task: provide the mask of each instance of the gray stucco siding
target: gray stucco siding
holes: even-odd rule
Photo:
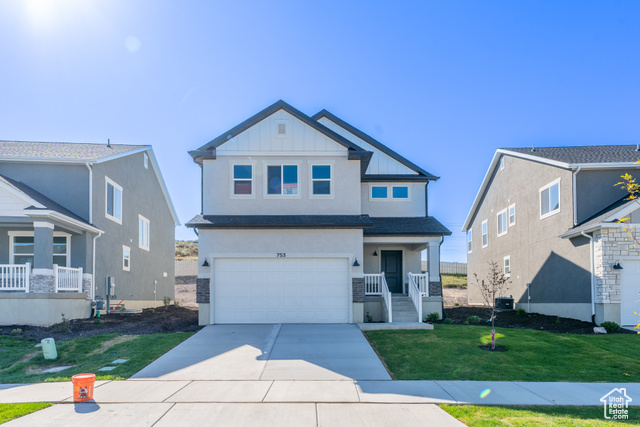
[[[618,169],[619,170],[581,170],[576,177],[577,205],[578,224],[604,209],[627,195],[628,194],[615,184],[622,181],[621,177],[626,171]],[[632,170],[628,172],[633,174]]]
[[[18,162],[0,162],[0,173],[15,180],[20,181],[88,221],[89,217],[89,171],[85,165],[54,164]]]
[[[502,270],[505,255],[510,257],[511,272],[509,289],[505,293],[514,297],[517,302],[526,302],[526,282],[531,283],[531,303],[590,303],[590,274],[589,245],[582,239],[575,240],[561,239],[558,236],[573,226],[573,198],[572,173],[568,170],[522,159],[506,156],[504,170],[496,169],[471,224],[473,236],[473,251],[468,257],[469,302],[478,304],[484,302],[474,278],[474,272],[481,279],[486,278],[491,260],[496,261]],[[540,189],[560,177],[560,212],[540,220]],[[516,221],[514,227],[507,226],[507,235],[497,236],[497,213],[516,203]],[[488,226],[488,247],[482,248],[481,224],[486,218]]]
[[[111,276],[116,281],[116,298],[128,300],[160,301],[166,296],[174,299],[175,276],[174,272],[175,244],[175,225],[150,161],[144,169],[143,153],[137,153],[93,166],[93,219],[94,225],[105,232],[96,242],[96,295],[104,297],[106,277]],[[122,225],[105,216],[106,190],[105,177],[109,178],[122,187]],[[149,220],[149,251],[139,248],[139,214]],[[131,252],[130,271],[123,271],[123,245],[129,247]],[[157,291],[154,295],[154,281],[157,281]]]

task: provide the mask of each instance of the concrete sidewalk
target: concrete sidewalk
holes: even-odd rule
[[[97,381],[93,397],[98,404],[115,403],[137,404],[142,403],[401,403],[506,405],[569,405],[576,406],[601,405],[600,398],[615,388],[625,388],[635,404],[640,401],[640,383],[497,382],[486,381],[292,381],[288,380],[262,381],[162,381],[151,380],[143,381],[128,380],[124,381]],[[52,383],[0,385],[0,403],[37,402],[72,403],[72,384],[68,383]]]

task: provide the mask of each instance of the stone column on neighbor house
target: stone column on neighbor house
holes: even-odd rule
[[[46,222],[40,222],[36,221],[34,224],[34,263],[32,273],[30,277],[30,292],[37,293],[51,293],[55,292],[55,282],[53,270],[53,224]]]
[[[614,228],[610,229],[602,229],[594,232],[594,255],[595,263],[594,267],[596,279],[595,292],[595,303],[621,303],[621,274],[620,270],[615,270],[612,266],[623,257],[637,255],[638,251],[633,249],[627,232],[619,228]]]
[[[429,285],[429,296],[433,297],[438,296],[442,296],[442,285],[440,279],[440,241],[429,241],[427,250],[428,272],[427,270]]]
[[[85,293],[87,299],[91,299],[92,283],[92,274],[88,273],[83,273],[82,288],[83,293]]]

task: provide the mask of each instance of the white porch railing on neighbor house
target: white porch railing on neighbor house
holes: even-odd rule
[[[12,264],[4,264],[0,265],[0,291],[18,291],[28,293],[30,288],[29,285],[31,267],[30,263],[20,265]]]
[[[423,294],[428,297],[429,295],[428,276],[428,272],[423,274],[413,274],[409,272],[408,274],[410,282],[412,279],[417,286],[419,291]]]
[[[422,316],[422,298],[423,294],[420,290],[417,283],[414,279],[416,275],[408,273],[408,293],[413,303],[418,315],[418,321],[422,322],[423,317]]]
[[[83,268],[75,268],[61,267],[54,265],[55,288],[55,292],[64,291],[74,291],[80,293],[82,292]]]
[[[388,322],[391,323],[392,321],[392,298],[386,280],[384,272],[378,274],[364,274],[365,284],[365,295],[382,295],[388,314]]]

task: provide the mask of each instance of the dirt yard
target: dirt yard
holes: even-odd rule
[[[456,302],[460,306],[465,306],[468,304],[467,295],[467,289],[449,288],[443,286],[443,294],[444,304],[445,308],[450,307],[454,307]]]
[[[181,277],[176,277],[175,295],[175,299],[179,302],[181,306],[190,308],[197,309],[196,296],[196,276],[183,276]]]

